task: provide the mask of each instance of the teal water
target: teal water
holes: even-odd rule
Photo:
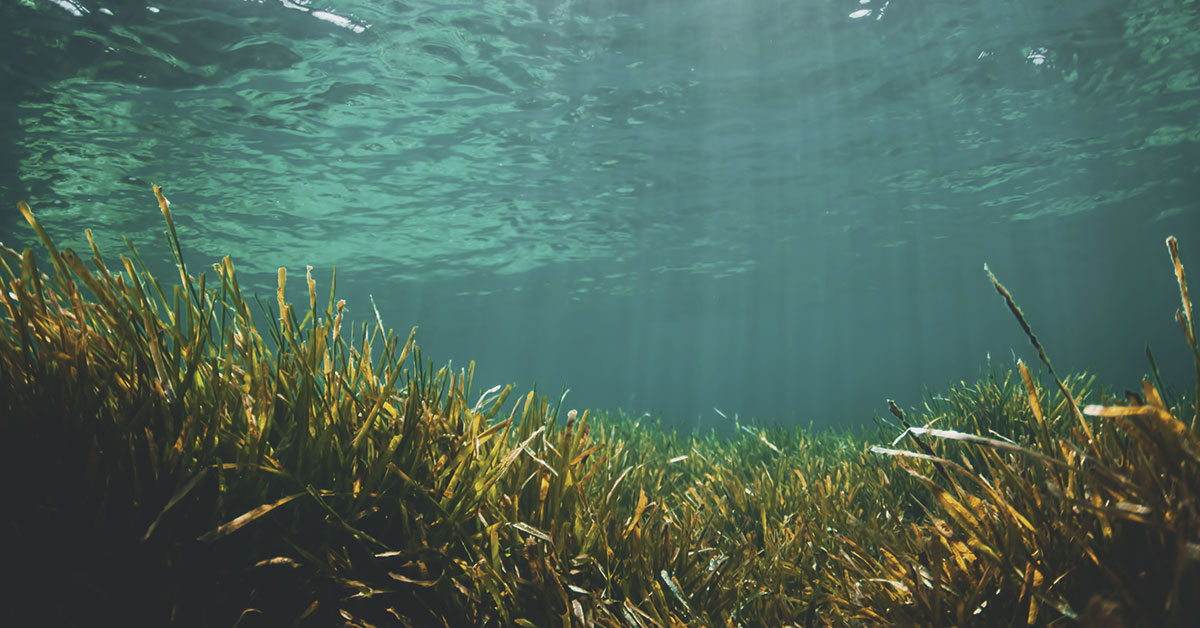
[[[986,261],[1018,298],[1060,371],[1091,369],[1106,383],[1130,388],[1146,370],[1145,343],[1152,343],[1169,381],[1190,382],[1190,362],[1172,316],[1179,303],[1163,240],[1177,234],[1190,265],[1200,267],[1200,4],[1192,1],[982,2],[883,0],[388,2],[4,0],[0,13],[0,242],[17,249],[33,242],[14,205],[28,199],[55,238],[82,250],[82,229],[93,228],[109,256],[120,252],[124,232],[162,269],[169,263],[149,183],[165,186],[193,269],[231,254],[246,286],[270,296],[277,266],[286,266],[297,289],[309,264],[322,289],[336,265],[340,292],[355,315],[372,320],[371,295],[389,327],[419,326],[418,341],[434,361],[478,362],[477,387],[510,382],[554,395],[569,386],[567,405],[659,413],[668,424],[719,425],[715,412],[821,425],[867,423],[889,397],[916,404],[926,386],[936,389],[1034,354],[981,270]]]

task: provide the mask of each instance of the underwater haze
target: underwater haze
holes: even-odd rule
[[[303,304],[306,265],[324,292],[336,265],[339,294],[359,321],[375,321],[402,331],[418,325],[417,341],[434,363],[477,361],[476,388],[508,383],[554,396],[570,387],[566,405],[650,413],[675,426],[720,427],[726,415],[823,426],[868,424],[891,397],[903,406],[919,403],[924,391],[1037,357],[982,270],[985,262],[1015,295],[1059,371],[1091,370],[1106,384],[1131,388],[1148,368],[1144,350],[1150,342],[1167,382],[1189,383],[1188,352],[1172,316],[1180,301],[1163,239],[1179,236],[1185,263],[1200,270],[1200,3],[1189,0],[964,2],[956,0],[624,0],[442,2],[261,0],[2,0],[0,9],[0,242],[18,250],[36,241],[14,206],[27,199],[54,240],[84,251],[83,229],[91,227],[107,256],[122,252],[125,233],[166,282],[174,276],[151,183],[164,186],[192,272],[230,254],[245,286],[272,298],[277,266],[287,266],[293,300]]]

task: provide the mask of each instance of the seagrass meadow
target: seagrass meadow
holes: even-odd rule
[[[113,262],[93,243],[89,261],[52,243],[26,204],[19,208],[42,242],[42,250],[0,250],[4,285],[0,293],[0,459],[4,477],[5,613],[16,625],[656,627],[683,626],[993,626],[1188,627],[1200,617],[1200,461],[1196,396],[1169,393],[1148,350],[1150,377],[1117,394],[1087,376],[1057,374],[1014,297],[994,276],[987,276],[1041,357],[954,387],[905,412],[892,403],[874,430],[836,431],[740,425],[733,438],[683,432],[620,413],[567,410],[561,400],[504,389],[476,390],[470,369],[436,368],[407,333],[345,321],[345,304],[307,275],[308,303],[288,304],[282,268],[275,300],[246,300],[229,257],[203,272],[186,265],[166,198],[155,188],[179,274],[167,284],[150,275],[132,245]],[[1182,301],[1176,316],[1200,373],[1194,314],[1176,241],[1167,242]]]

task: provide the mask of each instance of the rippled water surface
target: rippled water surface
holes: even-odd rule
[[[89,226],[113,255],[125,233],[161,265],[168,261],[149,184],[162,184],[174,204],[186,251],[206,263],[231,254],[249,286],[269,292],[278,265],[300,277],[308,264],[324,288],[334,265],[352,312],[367,318],[372,294],[388,326],[420,325],[418,338],[436,360],[479,360],[482,386],[509,381],[556,393],[565,382],[575,405],[661,412],[674,423],[713,418],[711,407],[791,421],[865,422],[887,396],[915,403],[925,385],[937,388],[1026,354],[1026,343],[981,272],[985,261],[1009,284],[1064,371],[1089,368],[1122,387],[1136,384],[1148,339],[1184,383],[1188,362],[1170,316],[1178,303],[1162,239],[1176,233],[1187,256],[1200,245],[1200,5],[1191,1],[983,2],[887,0],[581,0],[573,2],[175,1],[12,0],[1,4],[0,191],[5,208],[28,198],[55,237],[78,248]],[[0,218],[0,241],[15,249],[33,238],[11,209]]]

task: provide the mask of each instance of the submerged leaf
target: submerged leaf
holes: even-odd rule
[[[200,536],[198,540],[207,542],[215,540],[232,533],[279,507],[307,493],[303,491],[289,495],[269,504],[263,504],[216,528]]]

